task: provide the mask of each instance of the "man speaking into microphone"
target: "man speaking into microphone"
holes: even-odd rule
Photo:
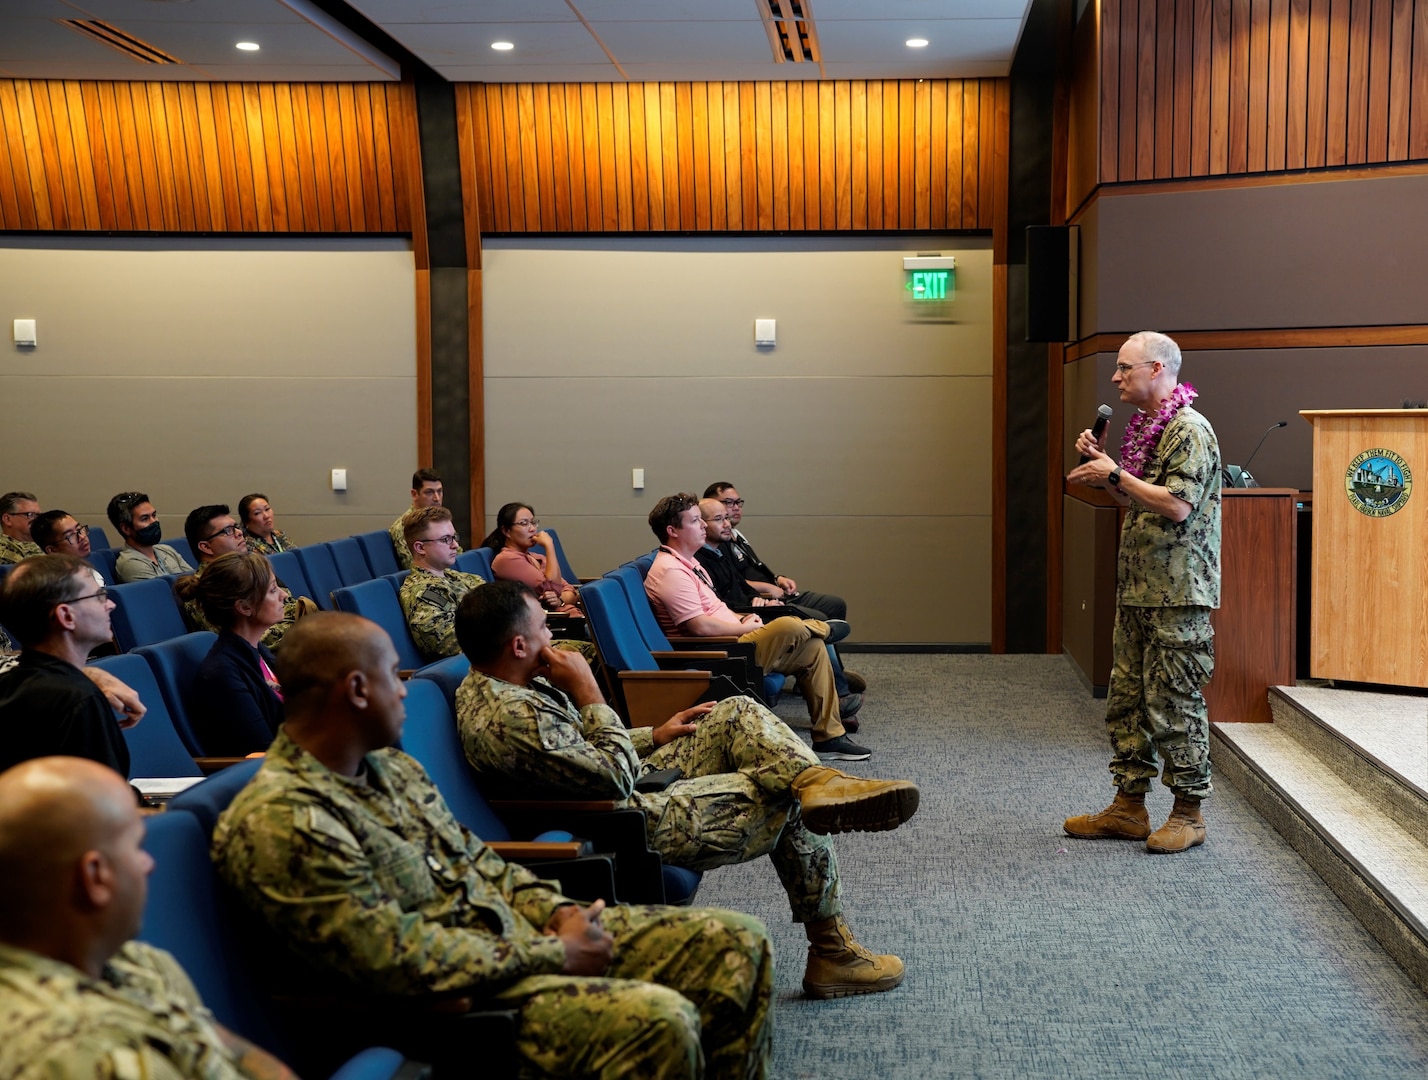
[[[1118,463],[1103,451],[1097,433],[1085,429],[1075,443],[1083,462],[1067,475],[1070,482],[1105,488],[1127,510],[1121,534],[1117,573],[1117,603],[1106,722],[1113,749],[1110,771],[1117,791],[1109,808],[1065,820],[1065,833],[1079,838],[1144,840],[1151,853],[1178,853],[1205,842],[1205,827],[1199,805],[1212,792],[1206,703],[1201,691],[1214,672],[1211,614],[1220,599],[1221,463],[1217,438],[1207,419],[1191,406],[1197,391],[1179,379],[1182,358],[1176,342],[1162,334],[1145,330],[1130,337],[1121,347],[1112,381],[1124,401],[1138,410],[1127,425]],[[1162,782],[1174,792],[1174,806],[1166,823],[1152,833],[1144,799],[1159,769],[1157,758],[1163,763]]]

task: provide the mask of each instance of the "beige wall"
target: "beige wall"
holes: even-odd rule
[[[300,543],[388,525],[405,504],[416,453],[415,410],[414,265],[408,242],[391,240],[124,240],[6,237],[0,249],[0,326],[5,334],[0,389],[5,405],[0,430],[0,490],[33,489],[45,508],[63,507],[91,523],[102,523],[108,498],[123,489],[147,490],[162,514],[165,535],[179,535],[186,511],[205,502],[235,502],[248,491],[261,490],[271,498],[281,526]],[[17,348],[9,331],[14,318],[37,319],[37,349]],[[328,485],[332,467],[348,468],[348,493],[334,494]]]
[[[653,547],[645,515],[659,496],[729,479],[748,500],[746,531],[769,563],[807,587],[846,596],[857,639],[864,641],[983,643],[990,639],[992,266],[989,246],[977,238],[920,237],[915,240],[685,239],[654,241],[487,241],[484,254],[488,521],[508,499],[530,500],[543,520],[557,527],[578,573],[591,576]],[[902,255],[931,250],[957,256],[956,298],[943,318],[932,318],[903,299]],[[754,348],[756,317],[777,318],[778,345],[769,351]],[[645,469],[645,490],[631,490],[631,468]]]

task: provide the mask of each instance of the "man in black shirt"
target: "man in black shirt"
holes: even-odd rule
[[[114,607],[98,573],[86,562],[71,555],[42,555],[25,559],[5,578],[0,594],[0,620],[23,646],[18,664],[0,677],[0,770],[31,758],[58,755],[88,758],[108,765],[127,778],[130,761],[120,722],[104,693],[86,675],[83,667],[90,650],[112,638],[109,613]],[[122,726],[135,724],[142,711],[129,711]]]

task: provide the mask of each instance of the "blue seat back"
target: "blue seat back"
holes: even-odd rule
[[[313,588],[309,582],[301,562],[298,558],[296,548],[269,557],[269,561],[278,579],[296,597],[313,596]]]
[[[627,563],[608,572],[605,578],[617,581],[625,593],[636,626],[647,647],[652,651],[669,650],[671,646],[658,623],[644,590],[643,578],[632,563]]]
[[[199,563],[185,536],[161,540],[162,543],[171,547],[193,568],[197,570]]]
[[[302,567],[309,585],[313,591],[309,594],[323,610],[333,610],[332,592],[344,585],[330,547],[325,543],[293,549]]]
[[[334,602],[338,610],[363,616],[375,623],[389,634],[398,655],[400,666],[404,669],[422,668],[426,662],[411,636],[391,580],[379,578],[334,591]]]
[[[108,589],[108,596],[117,604],[110,616],[116,642],[121,651],[130,651],[140,646],[183,635],[188,632],[168,577],[160,577],[118,585]]]
[[[117,549],[100,549],[92,548],[87,561],[100,573],[106,585],[111,587],[118,584],[118,580],[115,574],[115,566],[119,552]]]
[[[92,665],[107,671],[128,685],[136,692],[147,711],[141,722],[124,730],[123,734],[130,753],[130,774],[135,777],[181,777],[201,775],[191,752],[180,738],[163,695],[150,667],[143,657],[134,653],[103,658]]]
[[[179,737],[193,756],[205,756],[205,751],[198,739],[188,716],[188,703],[199,667],[217,639],[217,635],[210,631],[201,631],[140,647],[136,652],[149,666]]]
[[[561,575],[569,584],[577,584],[580,580],[569,563],[556,530],[552,528],[544,529],[550,537],[555,550],[554,555],[560,568]]]
[[[89,528],[89,538],[92,552],[96,550],[107,549],[111,549],[113,546],[102,526],[92,525]]]
[[[343,586],[350,586],[371,580],[374,576],[358,542],[355,537],[348,537],[327,542]]]
[[[252,759],[223,769],[174,797],[169,804],[169,812],[179,810],[195,816],[205,836],[211,836],[219,817],[236,795],[249,781],[262,765],[262,759]]]
[[[406,702],[406,721],[401,740],[401,749],[422,764],[437,786],[457,820],[485,841],[510,840],[510,832],[492,810],[477,786],[475,777],[465,758],[454,715],[438,682],[425,678],[414,678],[409,681]]]
[[[415,673],[413,678],[429,680],[436,683],[441,689],[448,705],[455,714],[455,692],[470,672],[470,665],[464,655],[453,656],[426,666]]]
[[[455,563],[456,569],[477,575],[487,582],[495,580],[492,565],[492,560],[495,554],[490,548],[482,547],[464,552],[457,556]]]
[[[657,548],[631,561],[637,570],[642,580],[646,577],[658,552]]]
[[[401,569],[396,556],[390,533],[386,529],[355,535],[374,577],[397,572]]]
[[[581,594],[591,633],[604,663],[615,671],[629,670],[644,671],[658,670],[658,666],[637,630],[625,592],[618,581],[607,577],[582,585]]]

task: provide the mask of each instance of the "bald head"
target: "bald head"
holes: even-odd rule
[[[51,924],[95,914],[76,891],[75,878],[88,853],[113,854],[127,832],[142,828],[133,792],[123,778],[106,766],[83,758],[49,757],[27,761],[0,773],[0,882],[0,938],[14,942],[31,938]],[[138,928],[129,926],[120,942]]]
[[[699,509],[706,528],[706,534],[710,543],[716,545],[724,540],[732,540],[733,534],[728,510],[720,499],[710,497],[699,500]]]
[[[283,688],[284,698],[289,716],[323,700],[354,671],[369,671],[381,662],[383,645],[391,646],[387,635],[377,625],[362,617],[342,612],[319,612],[303,617],[285,634],[276,673]]]

